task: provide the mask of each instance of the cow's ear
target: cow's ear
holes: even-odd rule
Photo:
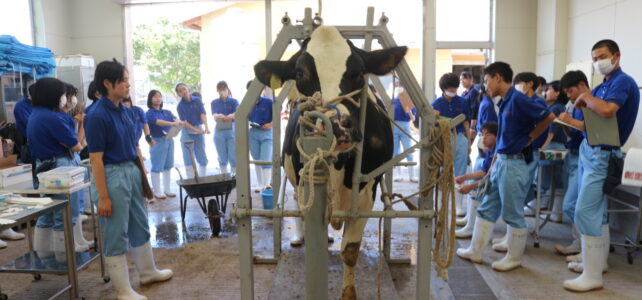
[[[294,79],[294,67],[291,63],[291,61],[271,61],[263,60],[256,64],[254,68],[255,75],[260,82],[273,89],[277,89],[281,87],[284,82],[290,79]]]
[[[399,46],[396,47],[368,52],[362,50],[358,51],[359,55],[363,58],[367,73],[368,72],[380,76],[387,74],[393,70],[399,63],[403,58],[407,51],[407,46]]]

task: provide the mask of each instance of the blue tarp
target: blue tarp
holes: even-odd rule
[[[18,72],[28,74],[37,79],[44,77],[53,77],[55,68],[54,54],[50,49],[46,48],[26,45],[19,42],[15,37],[8,35],[0,35],[0,75],[6,72]]]

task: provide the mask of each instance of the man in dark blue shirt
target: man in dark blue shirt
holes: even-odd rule
[[[581,234],[582,250],[583,273],[578,278],[565,281],[564,286],[568,291],[583,292],[602,288],[602,273],[606,265],[610,241],[609,228],[605,216],[607,202],[604,192],[604,183],[607,176],[607,170],[611,160],[623,158],[619,147],[604,145],[589,145],[584,132],[585,138],[580,145],[579,174],[580,181],[579,192],[574,219]],[[618,44],[611,40],[601,40],[594,45],[591,52],[595,71],[604,75],[605,79],[602,83],[593,89],[591,93],[585,92],[578,96],[574,105],[576,109],[587,108],[604,118],[617,118],[620,141],[620,145],[625,145],[634,127],[639,107],[640,95],[638,85],[633,78],[623,72],[620,66],[621,53]]]
[[[479,215],[476,219],[471,242],[469,248],[461,248],[457,250],[457,255],[474,263],[481,263],[483,249],[490,239],[494,222],[501,216],[508,225],[508,250],[506,256],[492,264],[493,269],[499,271],[509,271],[521,266],[521,260],[526,243],[527,229],[523,214],[523,203],[529,183],[528,168],[526,160],[532,155],[531,147],[534,140],[544,132],[549,124],[553,121],[554,115],[548,111],[546,107],[534,101],[525,95],[516,91],[511,85],[513,72],[509,65],[503,62],[496,62],[489,65],[484,71],[484,81],[487,87],[487,92],[491,98],[499,94],[502,98],[499,105],[499,121],[498,140],[494,161],[489,171],[491,175],[491,186],[477,211]]]

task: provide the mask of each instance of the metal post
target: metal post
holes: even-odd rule
[[[63,211],[64,232],[65,242],[65,250],[67,262],[67,269],[68,281],[71,286],[69,294],[70,299],[75,299],[79,298],[78,293],[78,282],[76,266],[74,241],[73,238],[72,211],[71,206],[71,194],[67,194],[67,203]]]
[[[317,165],[314,172],[325,171],[323,175],[327,180],[322,183],[304,182],[304,195],[298,195],[304,197],[305,201],[310,201],[310,194],[314,192],[314,201],[311,208],[305,214],[305,223],[304,228],[305,236],[305,278],[306,300],[323,300],[328,299],[328,266],[327,237],[327,218],[326,218],[328,174],[323,165]],[[317,149],[328,150],[332,144],[334,136],[332,130],[330,119],[320,112],[313,111],[306,114],[310,116],[322,119],[325,127],[325,136],[305,136],[306,126],[300,125],[300,135],[301,143],[304,152],[310,154],[315,153]],[[305,164],[308,160],[302,156],[302,160]]]

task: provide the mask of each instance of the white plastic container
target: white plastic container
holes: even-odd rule
[[[29,163],[24,165],[20,165],[0,170],[0,187],[5,188],[9,186],[18,184],[32,180],[32,167]]]
[[[85,167],[60,167],[46,172],[43,172],[37,175],[41,186],[43,183],[46,188],[56,188],[63,189],[68,188],[75,185],[83,182],[85,178]]]

